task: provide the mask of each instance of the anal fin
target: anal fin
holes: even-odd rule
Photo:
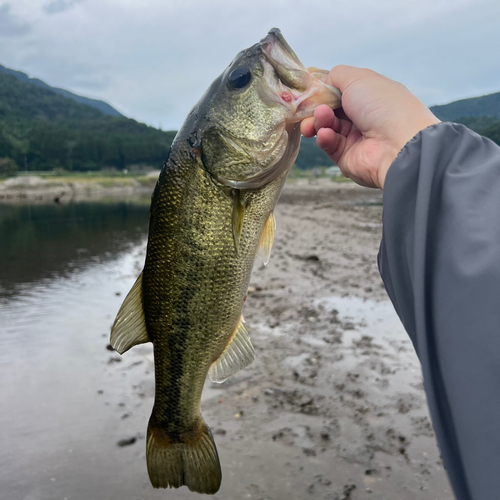
[[[274,240],[275,233],[276,223],[274,212],[272,212],[265,221],[263,229],[261,234],[257,256],[263,260],[265,266],[269,261],[272,247]]]
[[[247,366],[254,360],[255,356],[254,348],[250,340],[249,334],[244,325],[244,320],[242,315],[239,322],[231,339],[223,352],[217,360],[212,365],[209,371],[209,376],[211,381],[220,383]]]
[[[150,340],[147,332],[142,300],[142,273],[141,273],[119,309],[117,316],[111,330],[110,342],[113,348],[118,352],[122,354],[132,347],[139,344],[149,342]]]

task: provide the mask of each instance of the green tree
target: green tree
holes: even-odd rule
[[[16,163],[13,159],[4,157],[5,158],[0,158],[0,176],[13,176],[17,172],[17,168],[18,168]]]

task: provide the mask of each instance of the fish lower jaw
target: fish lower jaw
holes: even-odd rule
[[[306,118],[313,116],[315,109],[320,105],[327,105],[333,109],[341,107],[341,94],[337,89],[317,80],[318,83],[313,84],[308,91],[294,95],[293,92],[282,92],[285,94],[284,105],[288,105],[291,115],[286,121],[287,126],[294,124],[301,121]],[[289,104],[287,101],[290,97],[289,93],[293,95]]]

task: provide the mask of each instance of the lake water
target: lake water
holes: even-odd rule
[[[98,202],[61,205],[0,205],[0,443],[0,499],[11,500],[146,498],[141,492],[148,491],[147,498],[159,498],[159,492],[150,490],[145,472],[144,445],[119,448],[117,441],[133,437],[141,441],[150,410],[146,403],[143,408],[131,393],[134,382],[120,384],[116,377],[133,377],[132,372],[127,370],[128,360],[118,363],[116,354],[106,350],[110,326],[123,299],[142,267],[147,234],[149,205],[142,199],[119,202]]]
[[[19,294],[32,291],[42,284],[70,276],[96,264],[110,262],[142,240],[147,235],[149,205],[145,200],[138,199],[128,202],[93,202],[62,205],[54,203],[50,205],[0,205],[0,301],[10,299]]]

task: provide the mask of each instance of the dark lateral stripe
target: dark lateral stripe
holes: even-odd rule
[[[185,418],[183,414],[185,402],[181,401],[182,391],[182,379],[186,365],[186,358],[189,353],[189,337],[188,333],[193,326],[190,316],[182,311],[189,311],[189,304],[197,292],[191,287],[181,287],[172,306],[172,321],[169,327],[170,333],[156,331],[154,337],[163,339],[159,351],[167,351],[158,353],[155,347],[156,396],[155,406],[157,423],[168,430],[169,438],[175,442],[180,442],[180,434],[184,429]],[[163,376],[167,368],[170,376]],[[168,352],[168,360],[164,357]],[[167,402],[161,399],[168,398]],[[168,363],[168,368],[164,365]]]

